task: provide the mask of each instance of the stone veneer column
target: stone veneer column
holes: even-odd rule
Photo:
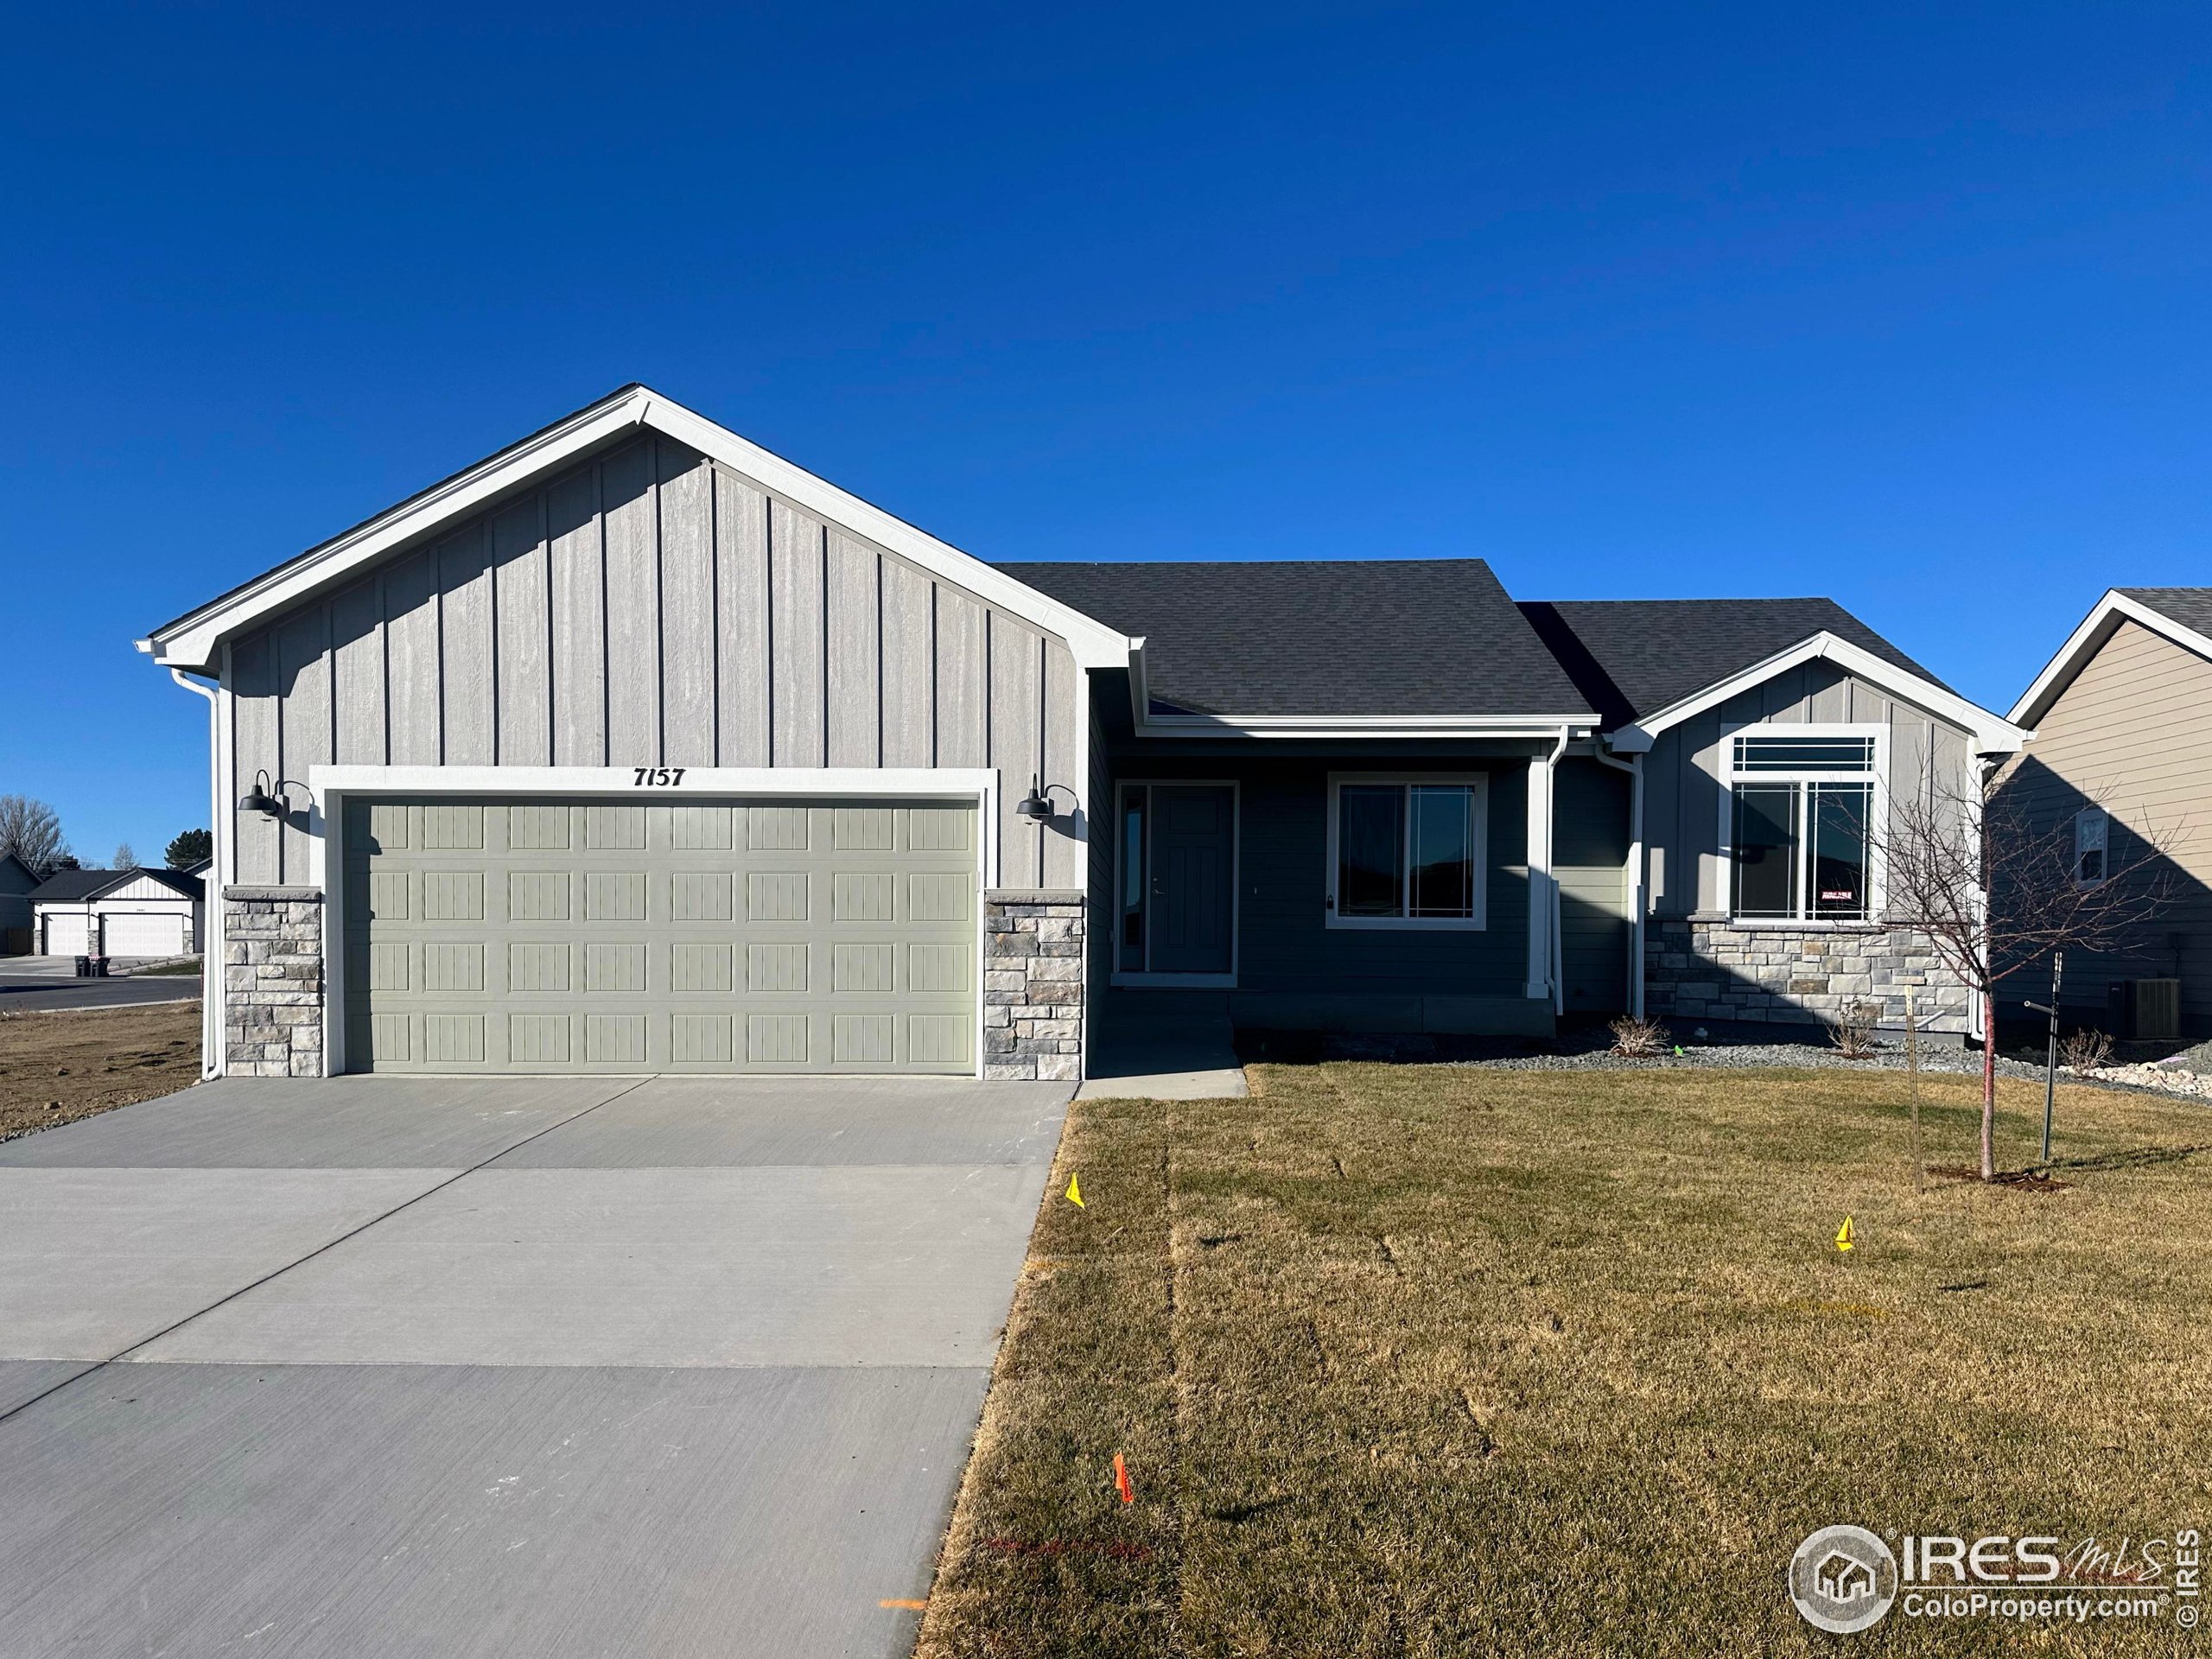
[[[984,1076],[988,1079],[1073,1081],[1079,1077],[1082,1049],[1084,895],[1076,890],[990,890],[984,893]]]
[[[223,968],[226,1071],[232,1077],[322,1077],[325,1073],[323,1039],[323,894],[317,887],[234,886],[223,888],[225,945]]]
[[[1736,926],[1720,919],[1651,919],[1646,928],[1646,1008],[1652,1018],[1789,1023],[1833,1022],[1851,1002],[1878,1004],[1883,1027],[1903,1027],[1904,988],[1914,988],[1916,1020],[1924,1031],[1964,1034],[1970,1027],[1972,999],[1967,986],[1944,968],[1928,936],[1907,929],[1865,926],[1816,930]]]

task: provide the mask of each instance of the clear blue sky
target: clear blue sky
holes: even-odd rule
[[[203,707],[130,649],[144,630],[618,385],[639,378],[987,559],[1484,556],[1518,597],[1830,594],[1980,702],[2004,709],[2107,584],[2210,583],[2212,15],[2202,4],[1962,7],[1267,6],[674,9],[36,8],[14,16],[0,125],[0,466],[6,476],[0,787],[51,800],[88,863],[126,836],[144,857],[207,815]]]

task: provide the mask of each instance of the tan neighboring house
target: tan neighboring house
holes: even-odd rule
[[[2127,849],[2133,836],[2171,837],[2172,904],[2120,954],[2069,957],[2062,1000],[2068,1019],[2107,1016],[2120,1035],[2160,1035],[2161,1032],[2128,1028],[2131,1006],[2151,1016],[2174,996],[2172,987],[2143,987],[2139,982],[2178,981],[2179,1035],[2212,1035],[2212,588],[2133,588],[2108,590],[2011,710],[2011,721],[2032,731],[2032,740],[2003,770],[1999,788],[2038,824],[2071,819],[2076,880],[2088,884],[2133,862]],[[2043,997],[2048,980],[2031,970],[2016,977],[1999,998],[2003,1018],[2029,1017],[2020,1002]]]

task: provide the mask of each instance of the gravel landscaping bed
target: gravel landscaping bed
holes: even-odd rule
[[[1246,1058],[1317,1059],[1437,1064],[1502,1071],[1596,1071],[1829,1068],[1864,1071],[1904,1069],[1906,1056],[1903,1039],[1883,1037],[1871,1058],[1848,1058],[1823,1039],[1761,1040],[1728,1037],[1698,1039],[1694,1029],[1679,1033],[1678,1051],[1650,1058],[1628,1058],[1612,1052],[1611,1033],[1603,1030],[1566,1030],[1548,1045],[1529,1039],[1343,1035],[1305,1039],[1284,1033],[1239,1033]],[[2212,1044],[2165,1064],[2113,1065],[2080,1075],[2061,1069],[2061,1081],[2127,1091],[2212,1099]],[[1982,1067],[1980,1050],[1942,1042],[1919,1047],[1918,1066],[1929,1073],[1979,1076]],[[1999,1076],[2040,1083],[2044,1074],[2043,1062],[1999,1055]]]

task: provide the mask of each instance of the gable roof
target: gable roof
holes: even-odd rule
[[[57,902],[83,902],[100,898],[139,879],[150,879],[182,896],[196,899],[204,897],[205,885],[199,878],[176,870],[141,867],[124,869],[80,869],[55,871],[28,896],[35,903]]]
[[[207,672],[215,664],[223,639],[335,584],[359,569],[428,540],[443,528],[641,426],[658,430],[742,474],[770,493],[903,558],[1065,639],[1081,666],[1124,666],[1135,643],[969,556],[642,385],[632,384],[586,406],[150,632],[137,646],[171,670]]]
[[[29,896],[35,903],[80,901],[92,898],[130,872],[104,869],[79,869],[54,870]]]
[[[1594,710],[1525,621],[1485,563],[1478,559],[1249,562],[1019,563],[997,568],[1142,642],[1147,718],[1209,717],[1516,717],[1540,721],[1594,723]]]
[[[25,894],[40,883],[41,878],[19,855],[11,851],[0,855],[0,873],[10,876],[16,885],[10,890],[17,894]]]
[[[2212,659],[2212,588],[2133,588],[2108,589],[2025,690],[2009,714],[2014,722],[2031,728],[2037,725],[2088,661],[2124,623],[2133,621],[2186,650]]]
[[[1830,599],[1575,601],[1522,604],[1521,610],[1597,705],[1618,748],[1633,748],[1629,735],[1647,739],[1804,662],[1821,659],[1931,710],[1970,732],[1980,753],[2011,753],[2024,740],[2020,729],[1962,697]]]
[[[1523,603],[1520,607],[1540,636],[1562,657],[1612,724],[1651,715],[1820,633],[1832,634],[1941,689],[1943,683],[1830,598],[1579,601]]]

